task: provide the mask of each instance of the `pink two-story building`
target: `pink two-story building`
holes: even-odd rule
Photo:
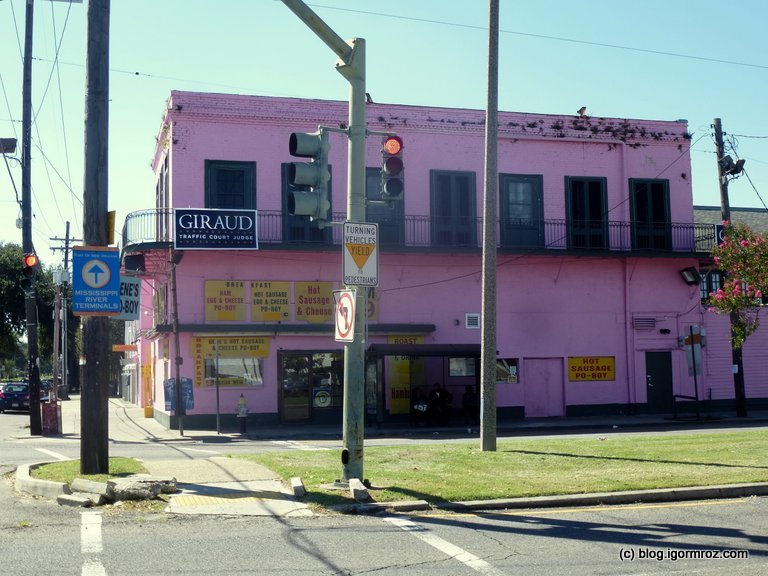
[[[729,371],[720,324],[701,304],[698,281],[685,282],[681,270],[697,269],[716,241],[713,224],[694,224],[688,128],[685,121],[655,121],[503,112],[499,113],[497,296],[497,403],[499,419],[637,412],[673,413],[676,399],[732,403],[734,385],[722,372]],[[170,94],[153,162],[157,180],[154,207],[127,216],[122,243],[125,272],[142,277],[142,315],[133,328],[137,349],[126,369],[129,395],[169,428],[177,425],[170,381],[182,379],[186,427],[212,427],[218,412],[225,426],[233,427],[241,396],[247,405],[249,425],[295,422],[342,422],[343,344],[334,340],[334,295],[342,286],[342,227],[318,225],[288,212],[290,134],[325,126],[340,129],[330,133],[330,214],[338,224],[345,219],[347,199],[347,102],[183,92]],[[381,136],[367,137],[366,221],[379,224],[379,284],[367,293],[366,372],[367,422],[409,421],[418,389],[426,394],[436,381],[450,391],[458,414],[465,390],[479,383],[482,220],[485,116],[483,111],[371,103],[367,108],[368,131],[397,133],[404,141],[404,199],[381,203]],[[252,217],[255,222],[238,246],[231,235],[197,241],[191,221],[216,215]],[[684,340],[693,330],[707,332],[708,322],[714,324],[695,375],[689,368]]]

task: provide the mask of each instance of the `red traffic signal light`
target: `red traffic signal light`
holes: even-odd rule
[[[23,262],[23,276],[21,279],[21,286],[25,293],[25,294],[29,295],[34,293],[34,286],[35,278],[39,261],[35,253],[28,253],[23,255],[22,264]]]
[[[25,271],[34,269],[38,263],[38,259],[35,253],[28,253],[23,256],[23,263]]]
[[[381,193],[383,198],[387,200],[397,200],[401,199],[404,187],[403,178],[403,172],[404,166],[402,158],[403,142],[399,136],[393,135],[385,136],[382,142],[382,157],[381,174],[382,182]]]
[[[383,148],[386,153],[390,155],[395,155],[400,154],[403,148],[403,143],[401,138],[397,136],[387,136],[383,143]]]

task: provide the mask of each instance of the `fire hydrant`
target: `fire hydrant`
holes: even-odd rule
[[[246,431],[246,426],[248,410],[245,399],[242,392],[238,401],[237,416],[239,423],[240,433],[245,435]]]

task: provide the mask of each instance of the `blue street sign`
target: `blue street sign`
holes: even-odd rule
[[[120,313],[121,309],[120,286],[120,260],[118,248],[98,247],[73,247],[72,309],[75,315],[115,315]]]

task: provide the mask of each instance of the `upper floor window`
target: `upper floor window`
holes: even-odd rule
[[[170,179],[169,176],[169,156],[166,155],[161,165],[156,184],[156,207],[157,211],[156,234],[156,238],[161,241],[169,240],[171,237],[171,216],[169,190]]]
[[[366,198],[370,201],[380,201],[376,203],[367,203],[366,209],[367,221],[378,223],[379,231],[379,243],[383,246],[398,246],[404,243],[404,204],[402,200],[390,202],[386,204],[381,200],[381,168],[366,168]]]
[[[724,280],[723,274],[720,270],[710,269],[700,271],[700,297],[703,304],[707,303],[712,293],[716,293],[719,289],[723,288]],[[768,305],[768,295],[762,295],[754,300],[756,306],[764,306]],[[742,282],[742,289],[745,293],[747,289],[746,284]]]
[[[256,209],[256,166],[254,162],[205,160],[205,208],[233,209]]]
[[[543,177],[538,175],[499,174],[500,212],[500,238],[502,246],[544,247],[543,204]]]
[[[630,179],[630,196],[632,216],[632,236],[634,249],[670,250],[672,246],[669,199],[669,188],[667,180],[640,179]]]
[[[438,247],[447,246],[477,247],[476,186],[474,172],[443,171],[433,170],[431,174],[431,205],[432,231],[431,244]]]
[[[566,177],[566,201],[568,224],[568,247],[573,248],[608,248],[607,234],[606,179],[598,177]]]
[[[291,163],[283,163],[281,167],[282,197],[284,231],[283,236],[284,242],[295,243],[305,242],[322,243],[332,243],[332,227],[328,226],[321,228],[307,216],[296,216],[288,214],[288,197],[291,192],[303,189],[292,185],[288,181],[288,169]],[[332,167],[328,166],[331,177],[328,182],[328,200],[330,204],[327,218],[332,219],[333,210],[332,193]]]
[[[700,285],[700,297],[703,303],[709,299],[711,293],[715,292],[722,287],[722,276],[720,272],[716,270],[703,270],[699,273],[701,278]]]

